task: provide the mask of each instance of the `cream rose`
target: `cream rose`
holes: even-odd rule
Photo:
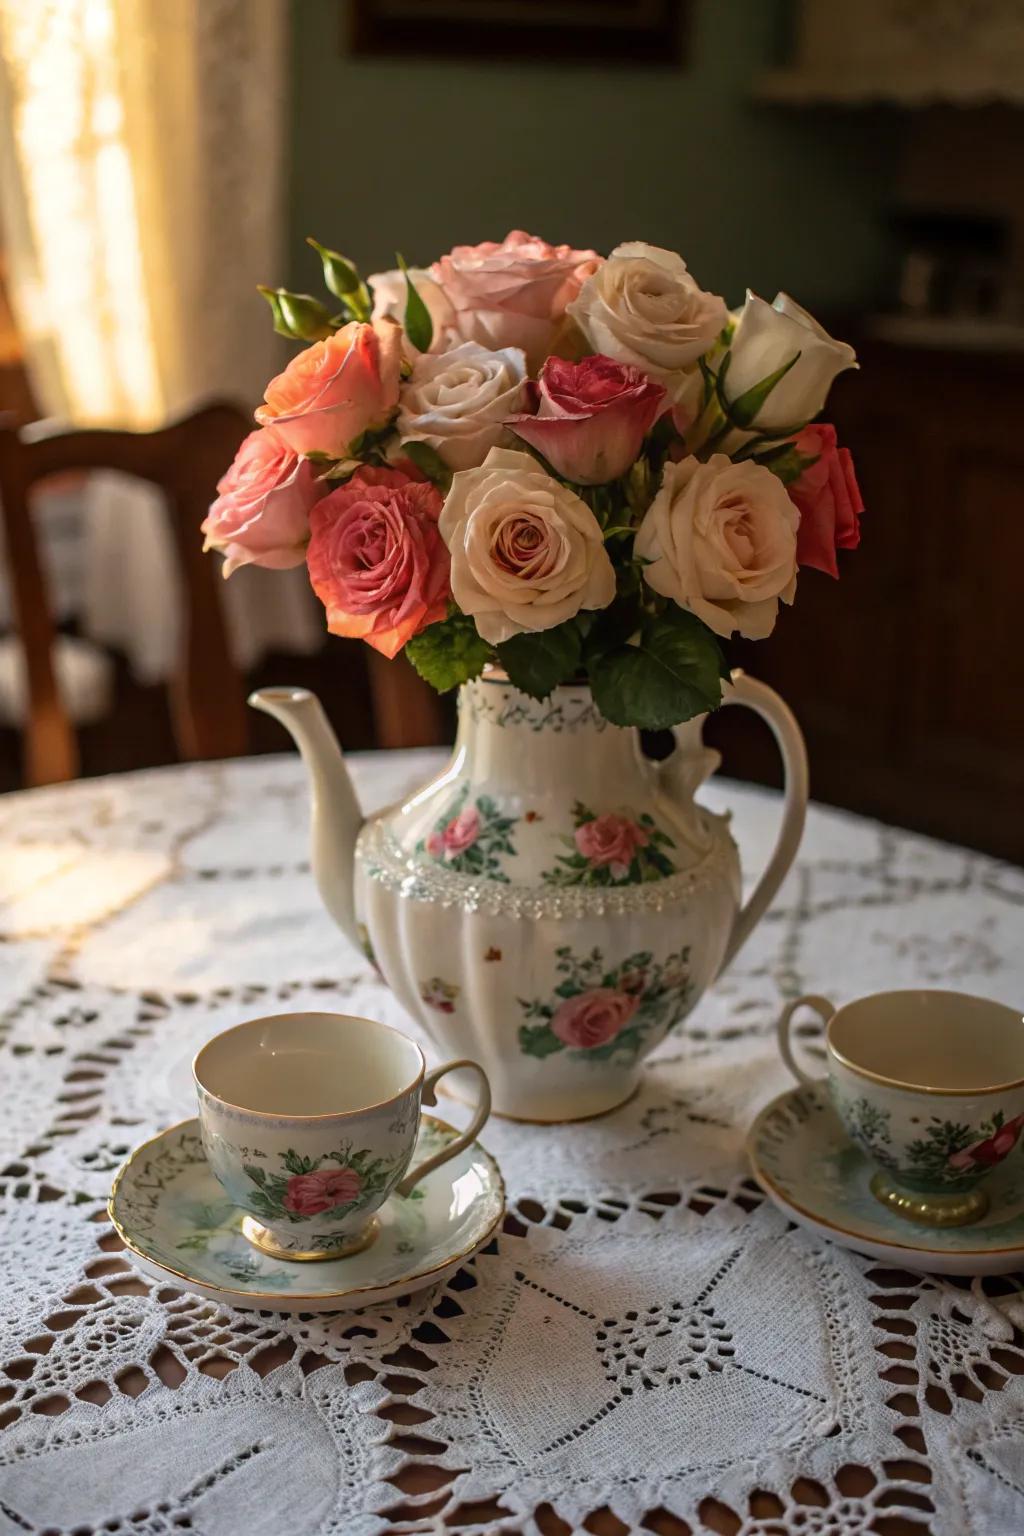
[[[786,436],[798,430],[821,411],[834,378],[843,370],[858,367],[854,348],[833,338],[811,315],[785,293],[778,294],[771,305],[748,290],[745,306],[739,313],[730,348],[730,359],[724,387],[726,396],[733,401],[794,358],[798,359],[771,391],[751,427],[758,432]]]
[[[463,611],[473,615],[481,637],[497,645],[524,631],[543,631],[567,620],[581,610],[607,607],[615,595],[615,575],[603,543],[601,528],[589,507],[578,497],[544,472],[530,454],[492,447],[482,467],[456,473],[440,517],[440,531],[450,551],[452,595]]]
[[[595,352],[638,367],[665,386],[674,400],[686,402],[701,387],[697,360],[710,349],[729,317],[724,299],[699,288],[679,254],[637,241],[620,245],[586,282],[567,308]]]
[[[748,462],[735,463],[718,453],[703,463],[692,457],[666,465],[661,488],[644,517],[635,539],[635,554],[650,562],[644,569],[644,580],[656,591],[690,610],[721,637],[736,631],[750,639],[766,638],[775,626],[779,599],[791,604],[796,590],[798,513],[780,479],[764,466]]]
[[[435,450],[450,469],[463,470],[480,465],[489,449],[506,439],[505,418],[523,408],[527,359],[518,347],[492,351],[468,341],[438,356],[426,355],[417,359],[408,382],[402,387],[397,427],[402,441],[422,441]]]

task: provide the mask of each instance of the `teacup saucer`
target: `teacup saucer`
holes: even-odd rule
[[[747,1149],[757,1181],[783,1213],[796,1222],[836,1243],[908,1270],[957,1275],[999,1274],[1024,1269],[1024,1158],[1014,1153],[986,1181],[992,1208],[984,1218],[970,1226],[922,1229],[886,1208],[872,1195],[869,1185],[875,1167],[846,1136],[830,1102],[825,1083],[789,1089],[761,1111],[747,1135]]]
[[[348,1257],[313,1264],[278,1261],[257,1251],[241,1234],[242,1213],[230,1203],[206,1162],[196,1118],[170,1128],[135,1150],[116,1177],[108,1205],[110,1217],[140,1271],[230,1305],[288,1312],[349,1310],[392,1299],[446,1279],[494,1234],[503,1216],[505,1195],[501,1173],[493,1159],[477,1142],[424,1178],[408,1197],[393,1196],[380,1208],[378,1236],[370,1246]],[[459,1133],[444,1121],[424,1114],[412,1167]]]

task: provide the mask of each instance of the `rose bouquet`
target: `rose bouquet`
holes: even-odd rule
[[[203,526],[208,546],[223,551],[225,576],[246,562],[281,569],[305,563],[331,633],[362,639],[389,658],[403,652],[426,680],[443,692],[498,664],[524,693],[541,699],[560,683],[586,677],[602,715],[616,724],[664,728],[716,707],[728,672],[722,643],[735,633],[758,640],[771,634],[781,603],[793,603],[800,565],[838,575],[836,550],[856,547],[861,502],[850,458],[831,426],[815,423],[836,374],[856,365],[855,354],[783,293],[771,305],[750,292],[738,313],[697,285],[680,256],[636,241],[619,246],[606,258],[512,231],[503,242],[456,247],[426,270],[400,268],[364,280],[346,258],[312,241],[338,312],[308,295],[265,289],[278,331],[306,345],[273,381]]]

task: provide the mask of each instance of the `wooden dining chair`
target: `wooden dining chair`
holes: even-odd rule
[[[43,424],[19,431],[0,422],[0,503],[13,608],[25,658],[28,700],[25,740],[25,781],[32,786],[75,778],[79,768],[78,746],[66,706],[58,688],[54,661],[55,629],[30,506],[32,488],[47,477],[68,472],[116,471],[148,482],[164,491],[186,601],[179,662],[169,687],[174,738],[183,759],[205,759],[239,755],[246,750],[247,734],[243,686],[230,655],[218,587],[221,580],[219,563],[204,553],[200,527],[220,478],[252,424],[244,413],[232,404],[216,402],[163,429],[147,433],[94,429],[51,431]]]

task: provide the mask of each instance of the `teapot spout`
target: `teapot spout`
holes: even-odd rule
[[[354,845],[364,819],[337,739],[316,696],[302,687],[270,687],[253,692],[248,701],[251,706],[277,719],[288,730],[299,749],[309,775],[311,795],[312,868],[322,898],[331,917],[354,946],[361,947],[354,907]]]

